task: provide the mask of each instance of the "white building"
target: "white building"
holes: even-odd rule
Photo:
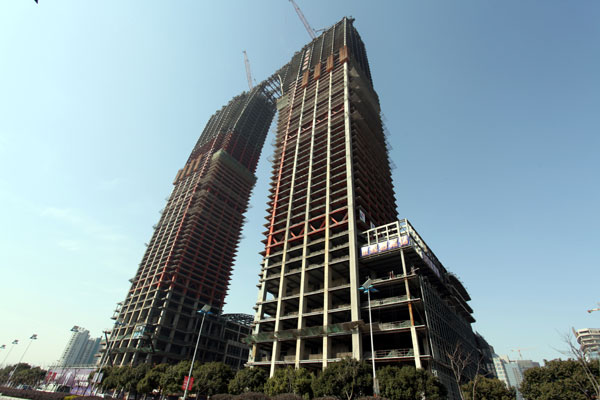
[[[67,367],[90,365],[96,364],[95,354],[99,351],[101,338],[90,338],[89,331],[83,328],[75,326],[72,330],[73,333],[63,352],[61,357],[58,362],[58,366]]]
[[[588,328],[575,331],[575,335],[578,342],[584,355],[589,359],[600,359],[600,329],[596,328]]]

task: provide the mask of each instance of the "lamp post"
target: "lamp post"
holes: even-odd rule
[[[370,326],[370,335],[372,362],[373,386],[373,391],[376,398],[379,394],[379,387],[376,375],[375,362],[375,354],[374,347],[373,332],[371,310],[370,293],[372,292],[374,293],[378,291],[374,287],[370,278],[368,278],[359,289],[360,290],[367,293],[368,299],[369,324]]]
[[[202,314],[202,320],[200,326],[196,343],[190,367],[188,374],[188,378],[185,385],[183,400],[186,400],[189,389],[191,385],[190,384],[193,367],[201,335],[204,321],[206,314],[213,314],[210,312],[211,308],[209,304],[202,306],[202,309],[197,311],[198,313]]]
[[[26,347],[22,355],[12,371],[9,376],[9,387],[10,385],[10,380],[11,382],[13,376],[24,357],[31,344],[34,340],[37,340],[37,334],[32,334],[31,338],[30,336],[30,341]]]
[[[102,378],[102,371],[110,357],[110,353],[111,343],[110,339],[112,339],[113,333],[117,326],[124,326],[125,324],[119,321],[115,321],[113,329],[111,331],[105,330],[103,332],[105,336],[106,342],[106,348],[105,353],[102,357],[99,369],[94,376],[92,380],[92,387],[90,391],[90,395],[97,393],[98,385]],[[111,366],[113,365],[111,359]],[[108,336],[110,333],[110,337]]]
[[[0,346],[0,350],[5,350],[6,349],[6,345],[4,344]],[[1,363],[0,366],[2,365]]]
[[[4,359],[2,363],[2,365],[4,365],[8,357],[12,351],[14,347],[14,345],[18,344],[19,340],[17,339],[16,339],[11,343],[12,345],[9,349],[9,350]]]

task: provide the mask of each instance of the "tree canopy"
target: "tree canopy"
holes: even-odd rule
[[[377,377],[379,382],[380,394],[383,397],[392,400],[410,400],[424,398],[431,400],[445,399],[446,390],[439,380],[428,371],[410,366],[399,367],[393,366],[387,366],[377,370]]]
[[[182,361],[177,364],[169,366],[163,374],[160,379],[160,385],[164,392],[169,394],[174,393],[178,393],[183,392],[181,388],[183,384],[184,377],[188,374],[190,365],[190,361]]]
[[[264,386],[265,393],[271,396],[287,393],[291,393],[308,398],[312,397],[312,384],[314,377],[314,375],[303,368],[297,369],[290,367],[276,369],[274,376],[268,379]]]
[[[347,358],[339,362],[329,364],[313,382],[312,388],[315,396],[333,396],[345,398],[349,400],[355,397],[368,396],[373,395],[372,384],[373,384],[370,366],[365,362]]]
[[[489,378],[481,376],[477,376],[474,380],[467,383],[461,386],[462,393],[465,400],[516,400],[516,393],[514,388],[508,388],[505,383],[496,378]],[[475,396],[473,396],[473,386],[476,381],[475,390]]]
[[[263,369],[257,368],[245,368],[238,371],[234,377],[230,382],[228,387],[229,393],[236,395],[247,392],[261,392],[264,390],[264,386],[267,379],[267,375]]]
[[[575,400],[587,400],[595,398],[595,390],[589,378],[587,377],[583,368],[579,362],[574,360],[554,360],[546,362],[544,367],[537,367],[526,370],[524,374],[524,380],[521,385],[520,390],[524,397],[529,399],[544,400],[566,399]],[[597,364],[589,368],[597,375],[598,369]]]
[[[194,383],[193,390],[202,395],[210,396],[215,394],[227,392],[229,382],[233,377],[234,374],[231,367],[221,362],[211,362],[200,365],[196,364],[193,371]]]
[[[169,367],[169,364],[158,364],[148,371],[144,377],[139,381],[136,387],[138,393],[149,394],[156,390],[162,393],[162,388],[160,382],[162,375],[166,372]]]

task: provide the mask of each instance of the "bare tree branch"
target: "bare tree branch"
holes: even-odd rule
[[[461,400],[465,400],[461,389],[460,388],[464,370],[465,370],[471,361],[471,353],[465,353],[460,343],[457,342],[452,352],[446,352],[446,356],[447,356],[450,362],[450,367],[453,373],[455,380],[457,384],[459,393]]]
[[[594,374],[591,370],[590,365],[585,354],[582,350],[578,344],[574,343],[573,336],[570,332],[562,335],[562,340],[566,343],[568,347],[568,351],[562,351],[563,354],[573,357],[581,366],[587,378],[594,389],[596,398],[600,400],[600,382],[598,378]],[[585,395],[586,393],[585,388],[580,388]],[[599,372],[600,374],[600,367]]]

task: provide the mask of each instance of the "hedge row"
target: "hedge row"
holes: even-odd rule
[[[249,392],[238,395],[224,394],[217,394],[210,397],[210,400],[305,400],[301,396],[294,394],[290,393],[286,394],[281,394],[274,396],[270,397],[264,393]],[[331,396],[327,396],[325,397],[317,397],[311,400],[340,400],[339,398]],[[389,400],[382,397],[362,397],[357,400]]]
[[[0,394],[11,397],[33,400],[65,400],[66,397],[73,398],[74,396],[68,393],[44,392],[46,391],[28,390],[18,389],[2,386],[0,388]],[[95,396],[75,396],[79,400],[103,400],[102,398]]]

